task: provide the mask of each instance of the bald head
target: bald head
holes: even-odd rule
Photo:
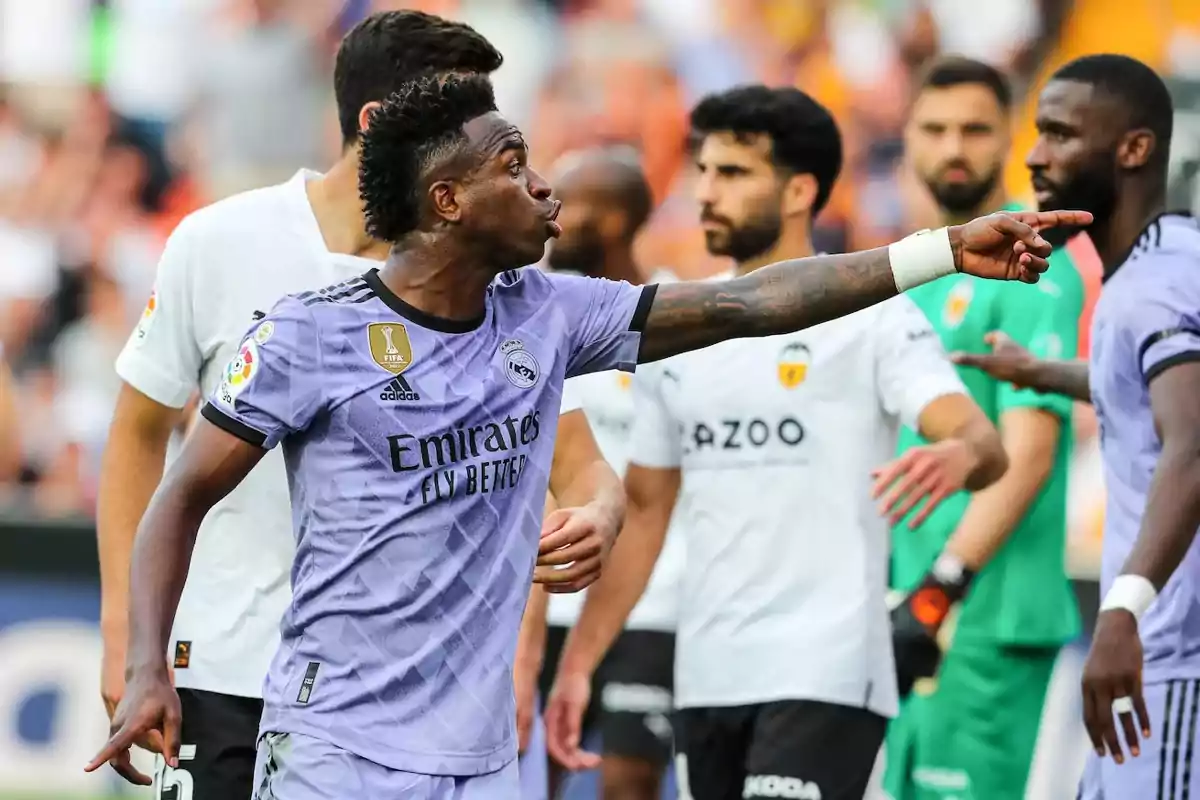
[[[632,148],[612,147],[571,152],[560,158],[551,171],[555,195],[564,204],[558,220],[564,232],[552,245],[550,259],[551,267],[599,276],[610,250],[618,248],[630,249],[636,235],[648,219],[653,209],[653,199],[637,153]]]

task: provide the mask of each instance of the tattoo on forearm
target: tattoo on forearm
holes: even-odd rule
[[[897,294],[886,247],[857,253],[815,257],[781,262],[729,281],[671,283],[659,286],[643,331],[639,360],[643,363],[698,349],[729,339],[767,336],[795,331],[834,319],[876,304]]]

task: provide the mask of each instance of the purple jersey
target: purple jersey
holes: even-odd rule
[[[495,772],[517,756],[511,669],[518,628],[531,582],[564,378],[614,368],[632,371],[654,288],[580,277],[551,275],[530,268],[503,273],[489,287],[483,316],[473,322],[438,319],[409,306],[387,289],[375,272],[337,286],[284,299],[251,331],[203,412],[207,420],[265,449],[282,442],[289,481],[297,549],[291,576],[294,597],[281,622],[282,641],[265,681],[262,730],[308,735],[395,770],[434,775],[465,776]]]
[[[1180,362],[1200,360],[1200,229],[1190,216],[1170,214],[1162,216],[1148,227],[1127,259],[1106,282],[1094,314],[1091,333],[1090,376],[1092,401],[1099,420],[1107,499],[1103,537],[1102,595],[1120,572],[1138,537],[1149,488],[1161,450],[1150,405],[1149,384],[1159,374]],[[1145,651],[1145,682],[1200,677],[1200,541],[1195,540],[1183,562],[1138,625]]]

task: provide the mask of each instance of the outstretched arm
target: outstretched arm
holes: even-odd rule
[[[768,336],[798,330],[846,315],[886,300],[903,290],[958,271],[989,278],[1035,282],[1047,266],[1050,245],[1037,233],[1037,229],[1088,223],[1092,217],[1083,212],[1030,212],[1014,214],[995,214],[939,231],[921,233],[886,247],[852,254],[822,256],[781,262],[729,281],[671,283],[658,286],[642,331],[639,362],[649,362],[735,338]]]
[[[1039,359],[1002,332],[988,333],[984,340],[992,347],[992,353],[953,353],[950,358],[957,364],[982,370],[998,380],[1005,381],[1019,388],[1028,388],[1043,394],[1059,394],[1084,403],[1090,403],[1089,374],[1087,362],[1079,359],[1065,360]]]

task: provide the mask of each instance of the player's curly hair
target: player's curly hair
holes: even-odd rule
[[[707,134],[729,132],[739,137],[767,135],[772,143],[772,159],[777,168],[796,174],[811,174],[817,179],[818,187],[811,214],[816,216],[826,204],[842,166],[843,150],[840,132],[830,112],[806,93],[791,87],[774,88],[759,84],[741,86],[705,97],[691,112],[693,146],[698,145]]]
[[[359,113],[366,104],[382,100],[397,91],[403,83],[426,75],[456,73],[488,75],[498,69],[503,61],[502,55],[486,38],[466,24],[413,10],[377,12],[364,19],[347,33],[339,46],[334,69],[334,85],[340,127],[345,146],[353,145],[359,137]]]
[[[487,77],[477,76],[451,77],[443,81],[431,75],[404,84],[372,113],[369,126],[362,136],[359,188],[364,206],[368,233],[380,240],[395,242],[416,228],[420,221],[422,177],[432,165],[451,156],[467,140],[462,128],[465,123],[496,109],[493,86]]]

